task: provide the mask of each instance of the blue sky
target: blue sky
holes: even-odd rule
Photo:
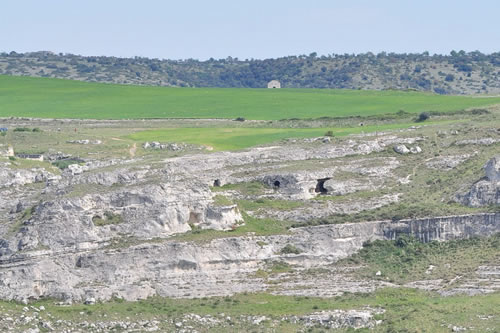
[[[144,0],[139,1],[121,0],[21,0],[2,2],[0,25],[0,51],[13,51],[22,52],[44,50],[85,55],[142,56],[165,59],[195,58],[200,59],[233,57],[246,58],[264,58],[308,54],[314,51],[319,54],[377,52],[428,52],[447,54],[452,50],[481,51],[487,53],[500,51],[500,0],[418,0],[371,0],[316,0],[276,0],[230,1],[224,0],[196,1],[192,0],[176,1]]]

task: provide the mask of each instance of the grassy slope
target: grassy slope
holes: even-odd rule
[[[402,109],[408,112],[435,111],[446,111],[477,107],[500,103],[500,98],[475,98],[460,96],[445,96],[416,92],[303,89],[283,89],[279,90],[259,89],[192,89],[113,85],[54,79],[4,76],[0,76],[0,117],[20,116],[58,118],[95,118],[99,119],[162,118],[174,117],[187,118],[235,118],[240,116],[250,119],[271,120],[289,118],[315,118],[325,116],[372,115],[396,112]]]
[[[402,288],[382,289],[373,294],[363,295],[355,294],[347,295],[341,298],[328,298],[278,296],[266,294],[242,294],[227,298],[189,299],[152,298],[132,303],[117,301],[97,304],[93,306],[83,305],[74,305],[69,307],[55,306],[51,300],[38,301],[32,305],[38,307],[43,304],[47,311],[42,312],[40,318],[47,320],[67,319],[76,322],[86,322],[124,320],[125,317],[134,320],[154,319],[161,320],[164,331],[174,331],[173,324],[166,324],[173,318],[182,318],[183,314],[193,313],[216,316],[221,313],[238,320],[239,316],[256,315],[264,315],[277,318],[284,315],[301,315],[323,310],[338,309],[361,309],[367,306],[386,309],[386,313],[377,317],[384,322],[373,330],[362,329],[358,332],[451,332],[449,325],[473,327],[479,332],[491,331],[496,332],[493,328],[499,325],[498,293],[473,297],[461,295],[444,298],[434,294]],[[210,329],[206,327],[197,327],[200,332],[213,331],[223,332],[248,331],[256,332],[256,326],[250,326],[226,323],[226,328],[220,327]],[[279,322],[278,326],[270,329],[268,321],[260,324],[258,331],[289,332],[298,331],[298,327],[285,322]],[[10,302],[0,302],[0,309],[11,315],[21,315],[24,305]],[[340,332],[352,332],[352,329],[347,329]],[[313,332],[321,332],[325,330],[318,329]],[[49,313],[51,318],[45,319]],[[490,318],[485,320],[480,318]]]
[[[327,131],[331,130],[334,136],[341,136],[366,132],[366,133],[394,129],[403,129],[415,125],[415,123],[401,123],[397,124],[387,124],[376,126],[353,127],[347,128],[295,128],[291,129],[277,128],[187,128],[162,129],[148,130],[135,133],[129,136],[130,139],[140,142],[152,141],[169,142],[182,142],[194,144],[198,144],[212,147],[215,151],[224,150],[236,150],[273,142],[288,138],[309,138],[323,136]],[[428,122],[425,124],[432,124],[432,122]]]

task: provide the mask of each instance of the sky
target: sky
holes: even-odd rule
[[[500,0],[342,0],[266,0],[239,1],[215,0],[194,1],[126,0],[0,0],[0,52],[49,51],[85,55],[129,57],[138,56],[163,59],[199,59],[235,57],[241,59],[263,59],[316,52],[320,55],[369,52],[377,53],[382,51],[399,53],[422,52],[449,54],[451,50],[479,51],[488,53],[500,51]]]

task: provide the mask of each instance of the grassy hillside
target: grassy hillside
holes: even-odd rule
[[[219,128],[215,127],[203,128],[180,128],[158,129],[142,131],[130,135],[129,138],[139,142],[153,141],[170,142],[180,142],[203,145],[210,147],[215,151],[226,150],[236,150],[277,141],[288,138],[309,138],[323,136],[328,130],[335,136],[342,136],[352,134],[357,134],[363,132],[372,132],[384,130],[407,128],[415,124],[412,123],[399,123],[376,126],[331,128]]]
[[[262,89],[172,88],[116,85],[43,78],[0,76],[0,117],[19,116],[49,118],[86,118],[109,119],[148,118],[229,118],[244,117],[248,119],[273,120],[288,118],[315,118],[327,116],[332,117],[356,115],[371,115],[392,113],[402,110],[415,113],[425,111],[451,111],[500,103],[500,97],[476,98],[461,96],[447,96],[416,92],[303,89],[288,89],[274,90]]]

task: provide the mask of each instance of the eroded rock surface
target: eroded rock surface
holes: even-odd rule
[[[333,268],[324,276],[304,274],[307,270],[331,265],[359,250],[365,241],[377,239],[393,239],[400,234],[412,234],[423,241],[456,239],[499,232],[499,214],[491,214],[423,219],[413,221],[352,223],[281,230],[278,235],[266,230],[265,236],[257,236],[251,232],[241,234],[221,233],[214,239],[193,238],[198,242],[175,238],[186,232],[193,236],[205,229],[224,231],[236,229],[244,220],[235,200],[272,200],[275,205],[245,212],[250,216],[275,219],[268,222],[292,221],[305,222],[338,214],[349,214],[379,208],[398,202],[402,195],[398,190],[401,184],[410,184],[415,173],[412,160],[426,153],[415,148],[426,140],[419,136],[412,137],[384,134],[376,136],[361,135],[343,140],[297,139],[284,145],[260,147],[238,152],[195,153],[177,157],[156,159],[153,164],[141,158],[93,160],[73,165],[58,173],[41,168],[18,169],[6,162],[0,165],[0,257],[0,298],[24,301],[41,297],[53,297],[65,300],[91,303],[116,297],[135,300],[152,296],[193,297],[228,295],[241,292],[268,291],[269,286],[255,273],[277,263],[292,265],[294,273],[286,272],[278,277],[291,277],[273,286],[272,293],[289,295],[332,296],[348,292],[369,292],[389,284],[385,281],[362,281],[345,270]],[[236,193],[231,188],[214,190],[227,184],[234,185],[256,183],[258,192]],[[393,152],[394,145],[406,145],[421,155],[410,154],[402,156]],[[488,184],[498,176],[498,162],[491,162],[487,168]],[[293,248],[291,253],[283,250]]]
[[[500,157],[497,156],[488,161],[484,167],[484,169],[486,176],[484,179],[480,180],[473,185],[469,192],[462,195],[460,194],[457,196],[459,201],[466,205],[473,207],[477,207],[500,204]]]

